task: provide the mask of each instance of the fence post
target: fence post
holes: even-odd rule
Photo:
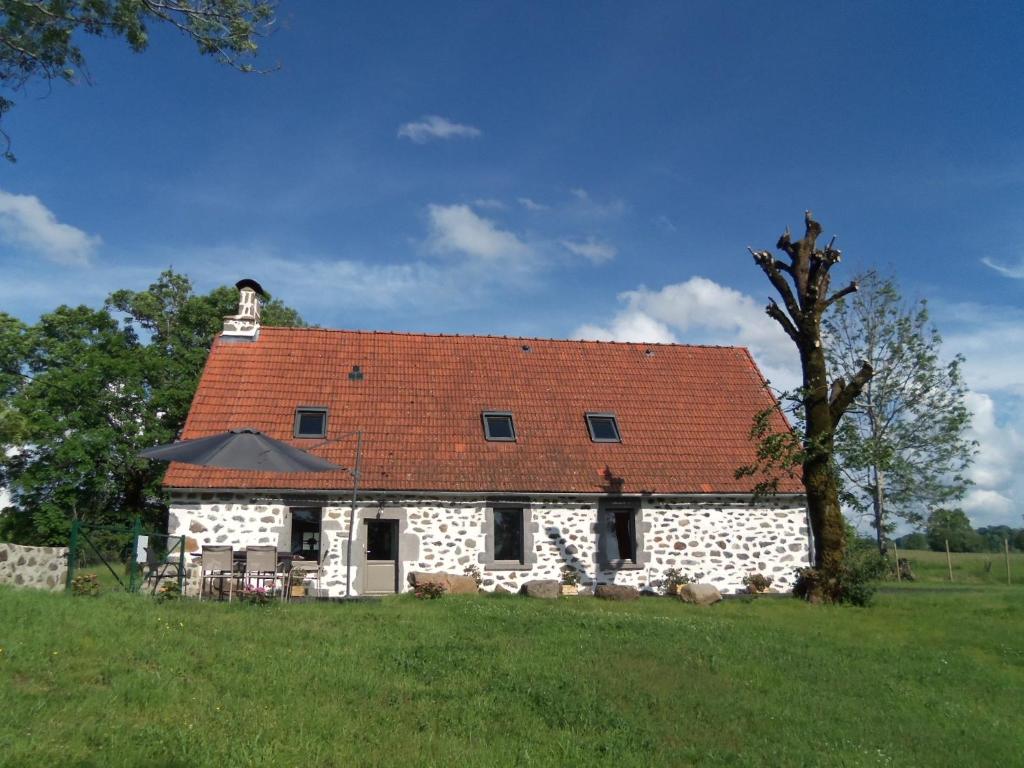
[[[1008,541],[1008,537],[1004,537],[1004,543],[1006,564],[1006,568],[1007,584],[1010,585],[1011,583],[1010,557]]]
[[[179,536],[179,556],[178,579],[178,584],[179,594],[184,596],[185,588],[185,551],[186,535]]]
[[[68,563],[66,581],[66,591],[70,591],[73,583],[77,563],[78,551],[78,541],[80,525],[79,519],[74,519],[72,523],[69,542]]]
[[[945,544],[947,559],[947,564],[949,577],[949,581],[952,582],[953,580],[953,576],[948,538],[945,540]]]
[[[132,531],[132,537],[130,563],[129,586],[129,592],[133,593],[137,591],[139,586],[137,581],[138,573],[137,553],[138,541],[142,532],[141,521],[141,517],[137,515],[134,519]]]
[[[898,546],[895,540],[892,541],[896,565],[896,571],[897,581],[902,582],[901,573],[900,560],[899,555]]]

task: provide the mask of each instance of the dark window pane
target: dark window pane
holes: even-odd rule
[[[512,440],[515,438],[513,427],[512,417],[508,415],[485,415],[486,429],[486,435],[487,439]]]
[[[621,561],[635,561],[635,513],[631,510],[608,512],[605,517],[604,543],[605,549],[605,559],[610,562]]]
[[[321,519],[321,510],[316,508],[292,508],[291,513],[292,518],[291,533],[291,553],[301,557],[305,560],[320,561]]]
[[[521,509],[499,509],[494,511],[494,559],[500,561],[510,561],[523,562],[523,514]]]
[[[594,416],[590,416],[589,421],[592,435],[594,440],[605,441],[619,441],[619,435],[616,422],[614,417]]]
[[[297,434],[301,436],[323,436],[325,432],[325,428],[326,413],[319,411],[300,411],[298,417],[298,425]]]
[[[397,526],[394,520],[367,521],[367,560],[376,561],[392,561],[396,559],[396,536]]]

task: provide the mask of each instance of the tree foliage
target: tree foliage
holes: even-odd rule
[[[973,456],[974,444],[963,435],[971,417],[964,401],[966,389],[961,372],[963,358],[959,355],[944,363],[940,356],[942,337],[930,321],[925,300],[906,306],[893,280],[884,279],[872,272],[858,278],[859,292],[839,302],[824,323],[826,356],[833,376],[851,375],[867,360],[875,373],[849,408],[835,438],[838,462],[844,479],[843,500],[855,510],[870,515],[880,552],[885,553],[885,536],[893,531],[896,517],[919,526],[928,510],[961,499],[969,482],[963,475]]]
[[[148,25],[155,23],[171,26],[196,43],[200,53],[243,71],[253,71],[249,59],[258,51],[257,38],[268,32],[273,23],[274,0],[0,0],[0,87],[11,93],[21,92],[32,81],[76,83],[79,79],[89,80],[87,63],[79,42],[81,35],[123,38],[134,52],[141,52],[147,48],[149,41]],[[0,120],[14,104],[10,99],[0,95]],[[5,145],[4,156],[13,161],[8,136],[0,130]]]
[[[116,291],[102,309],[62,306],[28,328],[0,315],[0,334],[21,339],[20,355],[9,354],[5,345],[3,406],[15,415],[20,428],[15,439],[4,439],[4,447],[16,449],[0,461],[15,509],[0,518],[0,538],[30,544],[60,544],[66,542],[71,518],[100,522],[126,522],[138,514],[150,525],[162,525],[166,510],[160,485],[165,465],[137,458],[140,449],[173,440],[182,428],[213,336],[220,328],[222,316],[235,313],[238,291],[226,287],[196,296],[187,277],[166,270],[146,291]],[[263,321],[269,325],[303,325],[299,315],[277,301],[267,301]]]
[[[829,383],[822,336],[822,319],[827,309],[857,288],[856,283],[831,293],[831,269],[842,257],[833,241],[823,248],[816,246],[822,229],[809,210],[805,216],[805,235],[793,243],[788,228],[775,245],[787,258],[784,262],[768,251],[751,251],[755,261],[782,299],[782,306],[771,300],[766,310],[796,345],[800,357],[803,383],[798,395],[803,427],[798,447],[790,440],[775,440],[776,447],[760,452],[756,466],[738,469],[737,475],[751,474],[799,460],[815,547],[815,566],[821,572],[815,582],[820,598],[840,599],[846,536],[844,520],[840,506],[838,478],[834,466],[834,437],[837,426],[872,374],[872,367],[866,362],[849,381],[841,378]],[[762,435],[761,446],[771,439],[771,435]]]
[[[930,548],[936,551],[943,551],[948,541],[950,551],[961,552],[980,551],[984,540],[972,527],[969,518],[961,509],[951,509],[939,508],[932,511],[927,520],[925,532]]]

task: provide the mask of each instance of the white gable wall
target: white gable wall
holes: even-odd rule
[[[742,577],[756,572],[773,577],[778,590],[791,589],[795,569],[808,564],[809,552],[805,508],[793,502],[771,508],[727,501],[695,502],[645,497],[641,502],[643,566],[626,570],[600,570],[597,561],[597,534],[598,502],[594,499],[534,498],[522,504],[531,511],[533,564],[522,570],[493,569],[485,565],[490,501],[483,499],[388,498],[361,501],[357,506],[357,535],[353,545],[352,594],[359,594],[365,545],[359,533],[364,527],[362,520],[379,517],[399,520],[401,568],[399,575],[403,590],[409,571],[461,573],[471,564],[480,568],[485,590],[502,586],[512,592],[531,579],[560,579],[560,569],[568,563],[580,572],[582,586],[609,583],[651,588],[671,567],[727,592],[743,591]],[[195,493],[176,493],[170,507],[169,534],[187,536],[189,549],[198,553],[204,544],[231,544],[237,549],[256,544],[272,544],[286,550],[290,543],[290,515],[286,502],[254,499],[251,493]],[[323,503],[324,588],[331,597],[345,595],[345,562],[350,506],[337,498]],[[307,499],[293,506],[313,506]]]

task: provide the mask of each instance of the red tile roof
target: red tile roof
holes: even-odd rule
[[[745,348],[598,342],[263,327],[255,343],[215,341],[182,435],[192,439],[239,427],[253,427],[299,447],[315,446],[321,441],[292,438],[297,406],[327,406],[330,439],[358,429],[365,433],[361,488],[388,491],[547,492],[601,493],[617,482],[623,493],[744,493],[752,489],[751,479],[735,480],[734,469],[753,460],[754,446],[748,437],[753,416],[772,402],[753,360]],[[351,474],[344,472],[285,474],[215,469],[174,463],[169,468],[164,485],[179,488],[351,489]],[[517,442],[486,442],[480,414],[487,410],[513,412]],[[585,420],[586,412],[614,412],[621,432],[622,443],[592,443]],[[311,452],[344,466],[353,466],[355,437],[315,447]],[[786,480],[781,490],[801,493],[801,484]],[[363,380],[351,381],[348,374],[358,364]]]

